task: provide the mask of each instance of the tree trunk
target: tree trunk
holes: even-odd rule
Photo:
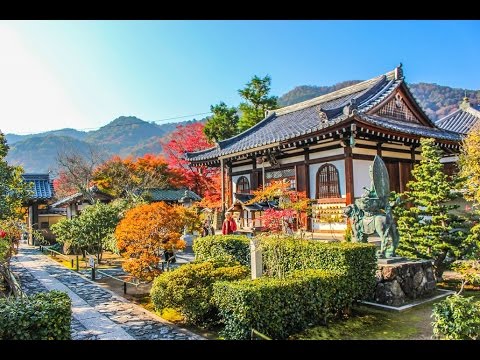
[[[434,266],[436,281],[438,282],[442,282],[443,280],[443,272],[444,272],[446,268],[446,263],[445,265],[444,261],[447,255],[447,251],[443,251],[435,260],[434,258]]]

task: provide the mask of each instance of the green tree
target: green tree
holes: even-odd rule
[[[459,197],[460,193],[455,190],[458,186],[458,179],[449,180],[447,175],[443,173],[443,165],[440,161],[442,152],[434,143],[434,139],[421,139],[422,159],[419,164],[416,164],[412,172],[413,180],[407,184],[408,191],[402,194],[404,201],[403,206],[396,206],[394,210],[398,220],[398,227],[401,237],[398,254],[409,257],[433,259],[435,272],[438,281],[442,280],[442,275],[447,265],[471,252],[475,246],[474,242],[468,241],[467,236],[470,225],[464,218],[451,212],[459,206],[452,205],[451,201]]]
[[[273,109],[277,107],[277,96],[269,96],[271,81],[270,75],[266,75],[263,79],[255,75],[250,82],[246,84],[245,88],[238,91],[240,95],[245,101],[240,104],[239,108],[241,112],[241,117],[238,123],[238,130],[241,132],[253,126],[263,119],[265,115],[265,111]]]
[[[0,220],[15,219],[21,218],[22,214],[22,203],[27,199],[31,192],[29,185],[24,182],[22,178],[23,170],[20,166],[9,166],[5,159],[9,149],[5,138],[2,132],[0,130]]]
[[[480,125],[478,124],[473,127],[464,140],[462,146],[462,150],[459,159],[459,176],[464,179],[464,196],[466,200],[472,201],[473,204],[472,215],[478,217],[480,214],[479,204],[480,206]],[[480,244],[480,222],[477,221],[471,230],[468,240]],[[480,250],[477,248],[476,257],[480,257]]]
[[[95,254],[99,262],[101,262],[104,248],[110,245],[114,231],[120,219],[119,215],[120,209],[114,204],[104,204],[100,202],[95,202],[94,204],[85,208],[80,215],[71,219],[60,221],[52,226],[52,232],[56,235],[57,239],[60,243],[68,242],[70,245]]]
[[[204,130],[205,135],[210,142],[218,141],[230,138],[238,133],[237,126],[239,119],[236,108],[234,107],[229,108],[224,102],[220,102],[220,103],[216,105],[212,105],[210,108],[213,115],[210,119],[206,122]]]

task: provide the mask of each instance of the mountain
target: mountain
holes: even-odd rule
[[[107,158],[113,155],[118,155],[125,157],[130,155],[135,157],[142,156],[147,153],[153,153],[157,154],[163,152],[159,141],[174,131],[178,125],[187,125],[198,120],[194,120],[176,123],[157,124],[153,122],[147,122],[133,116],[121,116],[97,130],[86,132],[73,129],[63,129],[28,135],[7,134],[6,138],[10,149],[6,159],[9,163],[23,166],[26,172],[46,172],[51,171],[55,173],[57,169],[57,153],[70,149],[79,152],[86,152],[92,146],[99,150],[102,156]]]
[[[13,145],[9,144],[10,148],[6,159],[9,163],[24,166],[25,172],[36,173],[43,173],[56,170],[56,160],[57,154],[68,149],[72,149],[78,152],[83,152],[87,150],[89,145],[85,142],[68,136],[52,135],[34,136],[15,142]]]
[[[42,137],[54,135],[59,136],[66,136],[71,137],[78,140],[83,140],[87,134],[86,132],[80,131],[74,129],[68,128],[64,128],[66,129],[54,130],[41,133],[25,135],[7,134],[5,136],[7,141],[9,145],[11,145],[19,141],[20,141],[37,137]]]
[[[428,116],[435,122],[439,119],[458,109],[458,105],[462,100],[466,91],[472,105],[477,106],[480,104],[480,90],[471,90],[456,88],[429,83],[419,83],[417,84],[408,84],[411,91]],[[280,106],[286,106],[310,99],[360,82],[359,80],[343,81],[332,86],[311,86],[305,85],[296,87],[280,97],[279,96],[278,102]]]

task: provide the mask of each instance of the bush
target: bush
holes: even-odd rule
[[[247,280],[232,282],[218,282],[214,284],[214,300],[218,307],[221,318],[225,325],[222,335],[228,339],[248,339],[252,328],[257,330],[274,339],[283,339],[311,325],[323,323],[350,304],[352,296],[351,289],[348,285],[349,279],[343,274],[331,271],[315,270],[308,270],[300,272],[293,272],[290,277],[283,279],[263,277],[255,280]]]
[[[66,340],[70,339],[71,311],[71,301],[66,293],[58,291],[53,291],[45,293],[40,293],[24,299],[0,299],[0,339],[21,340]]]
[[[227,267],[222,267],[217,263],[209,262],[186,264],[171,272],[166,272],[155,278],[151,291],[151,297],[156,309],[161,312],[164,308],[173,308],[178,310],[185,317],[186,321],[198,325],[210,325],[218,321],[218,310],[212,300],[213,288],[213,282],[220,280],[236,280],[245,278],[248,273],[248,268],[239,265]]]
[[[193,247],[195,254],[195,259],[199,261],[217,260],[229,262],[236,261],[245,266],[250,266],[250,260],[249,239],[243,235],[214,235],[195,239]]]
[[[466,283],[473,285],[480,285],[480,260],[458,260],[453,263],[452,268],[457,272],[461,274]]]
[[[280,239],[276,238],[267,238],[262,240],[261,245],[263,256],[264,272],[269,276],[281,278],[296,270],[316,269],[329,270],[345,274],[349,279],[348,290],[352,295],[352,299],[362,299],[371,295],[375,286],[375,274],[377,263],[374,245],[366,244],[340,242],[332,243],[325,243],[314,240],[305,240],[289,238]]]
[[[438,338],[442,338],[450,340],[470,339],[475,340],[480,337],[480,303],[475,301],[473,297],[466,298],[456,294],[448,297],[444,300],[434,305],[432,316],[435,322],[432,322],[434,335]]]

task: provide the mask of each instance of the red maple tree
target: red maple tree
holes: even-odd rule
[[[167,140],[161,143],[170,168],[178,170],[182,175],[187,187],[199,195],[203,198],[202,205],[206,207],[214,208],[220,206],[220,175],[219,168],[214,168],[203,166],[193,166],[185,157],[185,152],[194,152],[210,148],[214,145],[208,141],[203,131],[205,124],[197,122],[190,124],[177,126],[177,130],[171,133]]]

